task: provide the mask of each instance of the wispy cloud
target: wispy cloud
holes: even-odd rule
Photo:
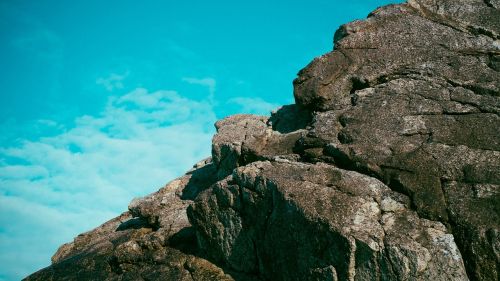
[[[207,88],[209,92],[209,101],[213,102],[215,97],[216,84],[216,80],[212,78],[209,77],[205,78],[199,78],[185,77],[181,79],[190,84],[199,85],[207,87]]]
[[[264,115],[269,115],[271,111],[279,107],[278,104],[268,102],[260,98],[242,97],[236,97],[228,100],[227,102],[230,104],[236,104],[239,108],[238,112],[244,113]]]
[[[167,181],[187,170],[193,163],[209,155],[212,132],[215,115],[210,104],[184,98],[175,91],[162,91],[150,92],[145,89],[139,88],[122,96],[111,97],[102,112],[96,116],[81,116],[76,119],[74,128],[65,129],[51,137],[46,137],[33,141],[24,140],[16,147],[0,147],[0,262],[2,266],[0,278],[17,279],[49,263],[51,255],[61,243],[70,241],[76,234],[87,230],[124,211],[132,197],[145,195],[160,187]],[[53,120],[41,120],[57,128]]]
[[[124,87],[123,81],[129,74],[129,72],[125,72],[127,73],[121,74],[112,73],[107,77],[101,77],[97,79],[96,80],[96,84],[99,85],[103,86],[106,90],[111,92],[115,90],[116,89],[123,89]]]

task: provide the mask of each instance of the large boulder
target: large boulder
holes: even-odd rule
[[[377,179],[352,171],[343,170],[327,164],[306,164],[286,161],[256,162],[234,170],[233,174],[201,194],[189,212],[190,220],[196,227],[198,243],[208,257],[220,264],[224,264],[241,272],[257,274],[267,280],[468,280],[462,258],[452,236],[443,224],[418,217],[410,208],[408,198],[392,190]]]

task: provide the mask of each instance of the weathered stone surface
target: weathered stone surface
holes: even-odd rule
[[[26,280],[158,280],[500,280],[500,274],[500,3],[495,0],[411,0],[406,3],[379,8],[366,19],[343,25],[335,34],[333,51],[316,59],[300,72],[294,83],[295,104],[282,107],[270,116],[236,115],[217,122],[212,145],[212,158],[201,162],[194,169],[155,193],[131,203],[128,212],[62,246],[53,257],[53,265],[30,276]]]
[[[215,125],[218,133],[213,137],[212,148],[213,161],[217,168],[219,180],[230,174],[234,168],[259,160],[273,160],[281,158],[298,160],[299,156],[294,153],[293,149],[297,141],[305,132],[305,130],[294,130],[289,132],[291,128],[298,126],[292,122],[287,122],[288,125],[283,124],[283,118],[285,122],[297,113],[286,107],[284,111],[293,111],[281,115],[278,113],[268,121],[269,117],[250,115],[237,115],[231,116],[219,121]],[[299,126],[305,123],[304,121],[299,121]],[[275,125],[275,129],[273,129],[273,120]],[[277,128],[284,132],[282,134]]]
[[[258,162],[236,169],[233,174],[202,194],[188,214],[197,230],[197,236],[200,247],[206,250],[209,257],[236,270],[259,275],[268,280],[374,280],[463,280],[467,280],[462,258],[452,236],[441,223],[419,218],[415,212],[409,210],[409,201],[407,197],[392,191],[380,181],[356,172],[343,170],[324,164],[277,162]]]
[[[445,223],[449,226],[466,258],[465,262],[471,278],[479,280],[498,280],[500,276],[500,261],[498,253],[499,212],[500,198],[498,194],[500,172],[500,111],[498,59],[500,52],[500,11],[494,1],[431,1],[421,0],[381,8],[371,14],[366,21],[357,21],[343,26],[336,32],[335,51],[316,59],[300,73],[295,82],[295,95],[297,103],[317,111],[305,142],[314,144],[307,149],[318,151],[315,155],[304,155],[307,162],[323,161],[371,175],[385,182],[394,190],[410,196],[413,205],[420,216]]]
[[[500,45],[498,36],[500,12],[497,8],[491,7],[481,0],[454,1],[450,0],[411,0],[408,4],[386,6],[371,13],[366,20],[352,22],[341,27],[335,34],[335,51],[315,59],[309,66],[302,70],[295,82],[295,96],[297,103],[315,109],[342,109],[350,106],[354,99],[354,92],[365,88],[372,87],[396,78],[412,75],[425,79],[437,77],[450,86],[460,86],[473,91],[476,95],[498,96],[498,71],[490,66],[498,58]]]

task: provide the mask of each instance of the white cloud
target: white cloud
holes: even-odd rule
[[[102,85],[106,90],[111,92],[115,90],[116,89],[123,89],[124,87],[123,81],[129,74],[127,71],[126,73],[119,75],[121,74],[112,73],[107,77],[101,77],[95,80],[97,85]]]
[[[264,115],[269,115],[271,111],[279,107],[279,104],[270,103],[260,98],[238,97],[228,99],[228,103],[235,104],[239,106],[240,108],[239,112],[244,113]]]
[[[121,96],[110,97],[107,105],[98,116],[81,116],[75,120],[75,126],[50,137],[41,138],[35,141],[24,141],[17,147],[0,147],[0,250],[0,260],[7,279],[19,279],[39,268],[49,264],[51,256],[59,245],[72,240],[77,234],[90,229],[125,210],[132,197],[146,195],[187,170],[192,164],[209,155],[214,122],[216,118],[210,103],[190,100],[173,91],[163,91],[149,92],[145,89],[140,88]],[[51,121],[50,126],[59,127]]]
[[[204,78],[198,79],[200,78],[185,77],[181,79],[190,84],[199,85],[207,87],[209,92],[209,99],[212,103],[214,101],[214,97],[216,88],[216,80],[210,77]]]

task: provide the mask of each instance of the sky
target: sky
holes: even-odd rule
[[[91,229],[127,210],[128,203],[135,197],[145,196],[186,171],[194,164],[210,155],[211,138],[215,131],[213,124],[216,120],[235,113],[267,114],[281,105],[293,103],[293,81],[298,71],[316,57],[332,50],[334,31],[343,23],[364,18],[376,7],[399,1],[376,0],[247,1],[93,0],[78,1],[52,0],[0,0],[0,281],[18,280],[50,264],[50,258],[60,245],[71,241],[78,234]]]

